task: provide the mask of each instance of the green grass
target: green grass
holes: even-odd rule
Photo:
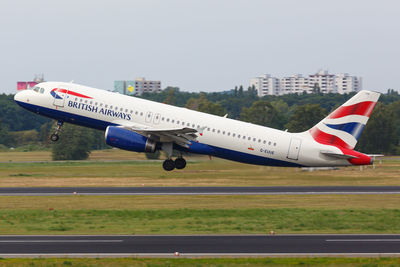
[[[291,208],[284,208],[280,209],[177,209],[167,210],[163,209],[157,210],[30,210],[0,210],[0,234],[265,234],[272,230],[281,233],[400,233],[400,209],[374,209],[368,210],[348,209],[330,210]]]
[[[0,259],[0,266],[64,266],[115,266],[179,266],[255,266],[334,266],[357,267],[394,266],[399,266],[399,258],[332,258],[322,257],[320,258],[200,258],[196,259],[178,258],[121,258],[117,259],[113,258],[106,258],[94,259],[90,258],[52,259]]]
[[[317,185],[400,185],[400,179],[399,173],[400,167],[400,160],[384,160],[382,164],[377,164],[375,169],[370,166],[360,171],[360,167],[348,167],[335,170],[307,172],[296,168],[283,168],[247,165],[218,159],[209,160],[203,157],[189,162],[185,170],[175,170],[171,172],[164,171],[161,166],[161,161],[88,161],[66,162],[52,162],[0,163],[0,186],[129,186],[224,186],[228,185],[241,186],[278,186],[301,185],[305,186]]]

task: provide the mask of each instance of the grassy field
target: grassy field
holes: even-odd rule
[[[266,234],[271,230],[281,234],[293,233],[297,234],[304,233],[400,233],[400,209],[371,209],[367,210],[351,209],[328,210],[316,209],[286,208],[272,209],[198,209],[118,210],[5,210],[0,211],[0,234],[125,234],[129,235],[140,234]]]
[[[400,195],[291,195],[209,196],[81,196],[78,189],[78,195],[47,197],[34,196],[26,197],[0,197],[0,234],[264,234],[273,229],[277,234],[290,233],[400,233]],[[396,158],[388,158],[374,166],[362,170],[358,167],[349,167],[336,170],[310,172],[295,168],[277,168],[248,165],[204,157],[192,158],[185,170],[166,172],[161,169],[161,161],[147,161],[142,154],[132,153],[119,150],[94,151],[88,161],[55,162],[49,161],[49,152],[12,152],[0,153],[0,186],[228,186],[237,186],[342,185],[400,185],[400,160]],[[122,265],[160,265],[155,258],[131,263],[123,262]],[[237,264],[237,260],[231,263],[214,261],[208,262],[196,262],[179,262],[183,264],[214,265]],[[375,261],[341,263],[351,266],[375,264],[381,260]],[[62,261],[53,263],[36,261],[26,264],[38,264],[63,265]],[[89,262],[75,262],[78,266],[96,264]],[[290,262],[273,262],[277,265],[292,265]],[[253,265],[263,265],[265,261],[254,261]],[[106,259],[101,264],[114,265]],[[1,260],[0,266],[7,264],[7,260]],[[316,262],[322,267],[326,263]],[[314,264],[310,261],[302,264]]]
[[[77,266],[81,267],[86,266],[169,266],[254,266],[324,266],[365,267],[386,266],[399,266],[399,258],[217,258],[219,259],[211,258],[194,259],[176,258],[167,259],[151,258],[122,258],[118,259],[108,258],[102,258],[100,259],[0,259],[0,266],[8,267],[9,266]]]
[[[206,157],[195,158],[189,161],[187,168],[166,173],[161,166],[161,161],[150,161],[144,160],[143,155],[119,150],[107,150],[93,152],[89,161],[70,162],[55,162],[47,161],[50,152],[6,152],[0,153],[0,186],[4,187],[9,186],[224,186],[228,185],[239,186],[269,186],[310,185],[400,185],[400,159],[386,159],[374,167],[370,166],[361,171],[359,167],[348,167],[335,170],[307,172],[297,168],[279,168],[248,165],[217,159],[210,160]],[[31,162],[29,161],[41,161],[45,162]]]
[[[0,204],[0,234],[264,234],[272,230],[281,233],[400,233],[400,211],[398,207],[400,196],[396,195],[380,196],[382,195],[318,196],[310,196],[71,196],[49,197],[2,197]]]

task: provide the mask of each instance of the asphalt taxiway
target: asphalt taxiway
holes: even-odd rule
[[[283,186],[269,187],[0,187],[0,196],[43,196],[70,195],[74,194],[85,195],[302,195],[315,194],[319,195],[328,194],[400,194],[400,186]]]
[[[350,254],[354,255],[373,254],[383,254],[400,255],[400,235],[216,235],[175,235],[171,236],[165,235],[144,236],[140,235],[122,236],[22,236],[11,236],[0,236],[0,256],[37,255],[71,255],[75,254],[84,255],[119,255],[123,254],[148,256],[163,255],[232,255],[241,255],[245,256],[254,255],[293,255],[299,254],[326,255]]]

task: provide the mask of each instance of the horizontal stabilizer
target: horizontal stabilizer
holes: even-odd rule
[[[321,154],[332,157],[339,159],[347,159],[358,158],[352,155],[340,154],[334,152],[328,151],[320,151]]]

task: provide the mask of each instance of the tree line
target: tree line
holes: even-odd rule
[[[345,95],[335,94],[322,94],[317,92],[310,94],[291,94],[280,96],[266,96],[259,98],[255,89],[250,87],[245,90],[241,85],[229,91],[208,93],[202,92],[198,93],[182,92],[176,87],[168,87],[160,93],[147,93],[140,96],[146,99],[174,105],[221,116],[226,115],[231,118],[292,132],[301,132],[309,129],[321,120],[336,108],[352,97],[354,93]],[[7,150],[11,147],[24,150],[52,149],[54,159],[80,159],[87,158],[91,150],[107,148],[104,139],[104,132],[72,125],[64,125],[61,133],[59,142],[53,144],[48,138],[54,130],[55,125],[54,121],[34,114],[24,110],[13,101],[13,95],[2,94],[0,98],[0,150]],[[380,96],[379,102],[376,106],[367,125],[364,130],[356,147],[357,150],[367,153],[400,154],[400,96],[397,91],[390,89]]]

